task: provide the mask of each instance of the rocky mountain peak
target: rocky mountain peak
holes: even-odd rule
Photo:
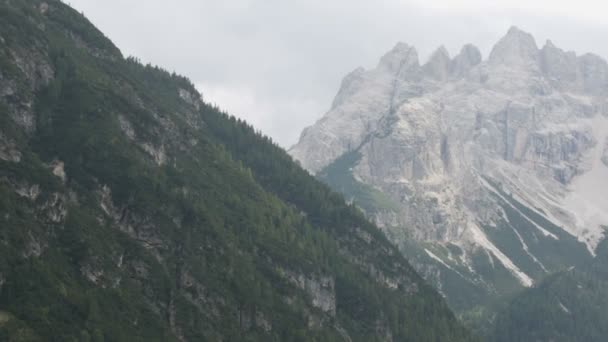
[[[340,89],[334,100],[332,104],[332,108],[335,108],[344,102],[345,99],[352,95],[358,90],[360,85],[362,82],[365,72],[365,68],[359,67],[348,74],[344,77],[341,83]]]
[[[537,60],[539,51],[536,43],[534,37],[530,34],[521,30],[514,26],[509,29],[507,34],[494,46],[490,55],[489,60],[490,64],[503,64],[509,66],[518,66],[534,64]]]
[[[432,78],[441,81],[448,79],[450,65],[451,61],[448,50],[444,46],[440,46],[431,56],[428,62],[424,66],[423,68],[426,74]]]
[[[552,80],[563,82],[563,81],[572,82],[576,80],[577,76],[577,55],[573,52],[566,52],[555,46],[551,40],[547,40],[540,52],[540,62],[541,70]]]
[[[444,45],[441,45],[434,51],[429,60],[431,60],[430,61],[439,59],[444,60],[450,60],[450,56],[448,51]]]
[[[412,68],[419,67],[419,62],[417,50],[413,47],[403,42],[398,42],[394,48],[382,57],[379,63],[378,67],[386,70],[392,73],[398,73],[402,70],[407,70]]]
[[[450,73],[457,77],[462,76],[468,72],[471,68],[481,63],[482,61],[482,56],[480,50],[475,46],[471,44],[465,44],[462,48],[460,52],[452,61],[450,67]]]

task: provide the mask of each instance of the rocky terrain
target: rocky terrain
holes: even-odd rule
[[[513,26],[485,59],[474,45],[466,45],[453,59],[442,46],[424,64],[420,64],[415,48],[401,42],[382,57],[376,68],[369,70],[359,68],[345,77],[329,112],[312,126],[304,130],[299,142],[289,151],[304,167],[363,208],[412,261],[418,270],[447,297],[453,308],[464,312],[534,284],[551,272],[587,263],[591,260],[608,224],[608,197],[604,192],[608,176],[608,63],[594,54],[579,55],[559,49],[549,40],[540,49],[531,35]]]

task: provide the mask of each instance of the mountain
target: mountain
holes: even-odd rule
[[[581,56],[559,49],[549,41],[540,49],[530,34],[513,27],[494,47],[486,61],[474,45],[466,46],[452,59],[445,48],[440,48],[421,66],[415,48],[400,42],[382,58],[373,70],[357,69],[345,77],[329,112],[312,126],[304,130],[299,141],[290,152],[304,167],[359,206],[396,243],[418,271],[442,293],[456,311],[473,315],[489,303],[503,300],[524,289],[536,285],[549,274],[592,262],[608,224],[608,200],[602,188],[608,178],[608,63],[592,53]]]
[[[360,211],[299,167],[287,153],[245,123],[206,104],[188,79],[123,56],[119,50],[83,16],[58,0],[0,0],[0,341],[469,341],[474,340],[455,318],[440,295],[419,277],[401,254]]]

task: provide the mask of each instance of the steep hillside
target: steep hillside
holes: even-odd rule
[[[122,56],[119,50],[81,15],[59,1],[23,0],[0,0],[0,340],[17,341],[471,341],[439,295],[420,278],[401,255],[361,213],[297,166],[284,151],[243,123],[202,102],[200,95],[187,79]]]
[[[608,242],[603,242],[598,248],[598,255],[592,264],[579,268],[575,268],[550,276],[536,287],[525,291],[510,301],[506,307],[498,311],[492,318],[495,324],[488,336],[487,341],[506,342],[516,341],[595,342],[605,341],[608,334]]]
[[[505,298],[537,283],[549,274],[591,262],[608,224],[608,201],[602,186],[608,178],[608,65],[601,57],[590,54],[580,56],[557,48],[549,41],[540,49],[531,35],[513,27],[494,47],[488,59],[484,60],[476,47],[468,44],[452,59],[445,48],[439,48],[422,66],[413,47],[400,42],[371,70],[358,69],[345,77],[329,112],[315,124],[303,131],[300,142],[289,151],[306,168],[360,206],[401,249],[419,272],[439,289],[458,312],[476,311],[478,306]]]

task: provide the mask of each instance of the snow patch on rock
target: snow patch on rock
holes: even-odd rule
[[[562,310],[564,312],[568,314],[570,314],[571,313],[569,309],[560,301],[558,302],[559,306]]]
[[[517,267],[511,259],[510,259],[488,239],[485,233],[481,229],[481,228],[475,225],[472,225],[469,230],[471,234],[473,239],[477,244],[485,249],[496,257],[520,282],[523,286],[527,287],[531,287],[534,283],[533,279],[526,274]]]

